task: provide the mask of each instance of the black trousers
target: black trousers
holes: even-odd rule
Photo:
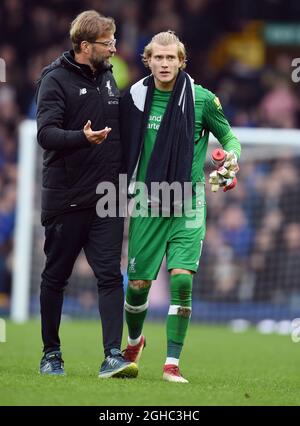
[[[123,281],[120,269],[124,218],[99,218],[96,213],[96,208],[63,214],[55,217],[45,223],[45,244],[44,249],[46,256],[46,264],[42,276],[40,299],[41,312],[42,337],[44,345],[44,353],[60,349],[59,329],[63,303],[63,295],[76,260],[83,247],[88,262],[97,278],[99,309],[102,326],[104,352],[107,357],[111,348],[120,348],[123,328],[123,312],[124,300]]]

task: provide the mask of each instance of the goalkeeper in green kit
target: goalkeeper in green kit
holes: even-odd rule
[[[163,379],[172,382],[188,383],[179,370],[179,362],[192,311],[192,291],[193,275],[198,269],[205,232],[206,213],[204,164],[207,151],[209,132],[213,133],[220,143],[225,152],[225,163],[210,175],[210,182],[214,191],[222,186],[225,191],[235,186],[236,181],[235,174],[238,170],[237,162],[240,155],[240,145],[223,113],[221,105],[217,97],[208,90],[197,84],[184,70],[186,63],[186,54],[184,45],[172,31],[156,34],[144,50],[143,63],[150,68],[151,75],[134,84],[125,94],[121,102],[121,124],[123,149],[129,183],[129,189],[134,205],[129,228],[128,269],[129,282],[126,294],[125,311],[128,328],[128,344],[124,352],[125,359],[137,363],[145,346],[145,337],[143,333],[143,324],[148,310],[148,296],[152,281],[156,279],[164,256],[167,258],[167,266],[170,276],[170,304],[167,319],[167,350],[165,363],[163,369]],[[179,196],[169,195],[169,210],[166,212],[163,189],[161,196],[153,196],[152,189],[156,183],[167,185],[160,188],[182,188]],[[187,195],[183,192],[185,188],[191,188]],[[178,214],[178,206],[182,207],[182,214]]]

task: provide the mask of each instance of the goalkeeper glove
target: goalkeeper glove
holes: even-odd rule
[[[209,182],[211,185],[211,190],[216,193],[220,187],[223,187],[223,191],[225,192],[235,187],[237,183],[236,173],[238,172],[239,168],[236,155],[233,151],[228,152],[220,149],[215,149],[212,155],[212,162],[217,169],[210,173],[209,178],[210,176]]]

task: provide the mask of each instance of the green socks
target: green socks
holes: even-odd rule
[[[192,301],[192,288],[193,276],[189,274],[178,274],[170,277],[171,284],[170,288],[171,298],[167,321],[167,361],[169,358],[169,363],[175,363],[170,361],[170,359],[179,359],[190,320]]]
[[[170,277],[170,289],[171,297],[169,310],[167,320],[167,359],[166,363],[178,365],[180,355],[182,350],[185,337],[186,336],[191,314],[192,298],[192,288],[193,276],[189,274],[178,274]],[[125,310],[125,316],[128,327],[128,333],[131,340],[137,339],[141,336],[144,322],[147,314],[148,302],[148,296],[151,285],[143,288],[133,288],[128,285],[126,293]]]
[[[134,289],[128,285],[126,293],[125,310],[125,316],[128,328],[129,339],[135,339],[139,337],[142,333],[143,326],[145,318],[147,313],[148,303],[148,296],[151,286],[151,285],[145,288]]]

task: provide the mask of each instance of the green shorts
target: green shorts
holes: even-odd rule
[[[192,218],[184,216],[180,217],[131,217],[129,228],[128,257],[128,278],[131,280],[156,280],[165,254],[167,259],[167,269],[170,270],[176,268],[189,270],[195,272],[197,271],[201,254],[203,240],[205,236],[206,210],[205,201],[197,209],[197,214]]]

